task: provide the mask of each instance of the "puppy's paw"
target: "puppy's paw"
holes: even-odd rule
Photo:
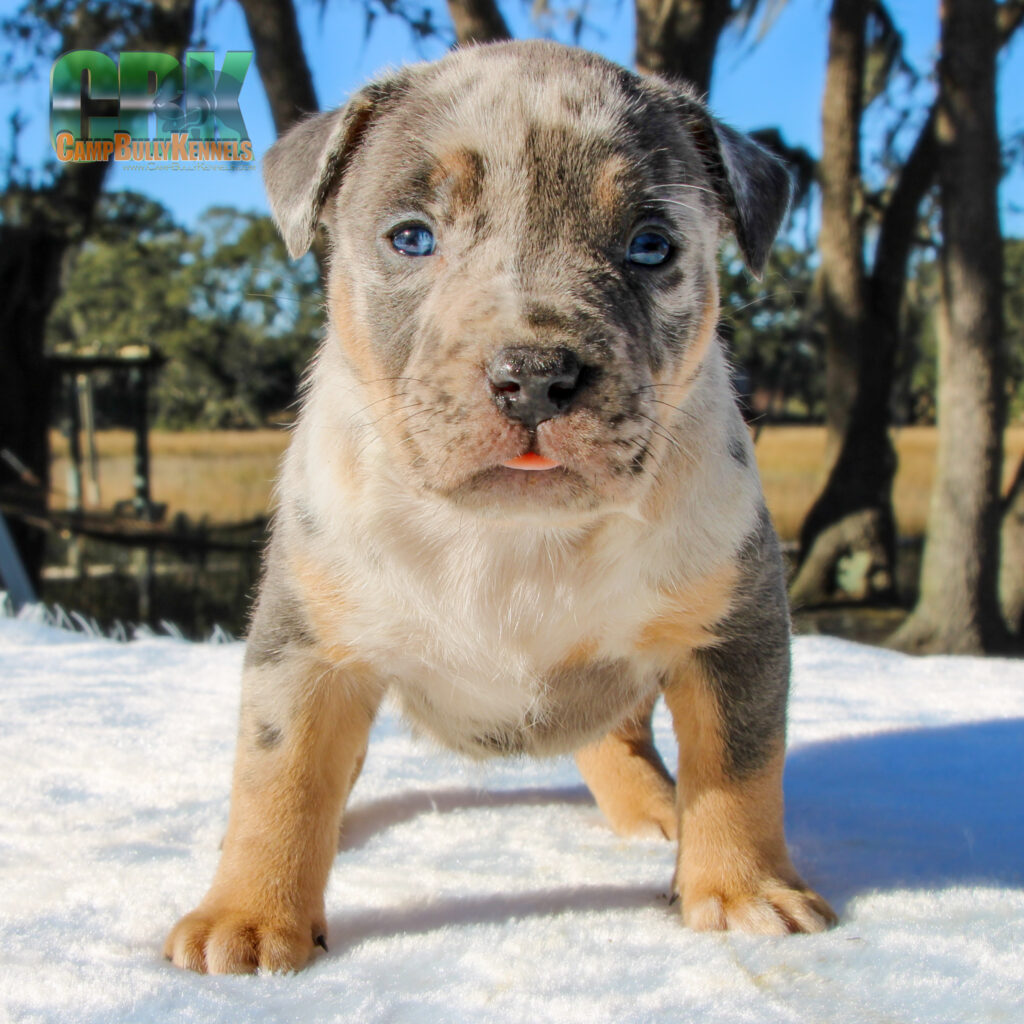
[[[597,742],[576,751],[577,764],[599,807],[614,831],[620,836],[676,839],[678,834],[678,812],[676,806],[676,788],[655,747],[650,732],[649,719],[653,701],[635,718]]]
[[[813,933],[825,931],[838,921],[834,911],[820,895],[800,883],[790,884],[777,878],[764,878],[760,883],[745,890],[727,892],[724,887],[713,889],[696,888],[684,896],[682,910],[684,924],[697,931],[736,930],[754,934],[779,935],[793,933]]]
[[[241,908],[204,904],[176,923],[165,943],[164,956],[179,967],[212,974],[297,971],[306,965],[316,945],[327,950],[325,936],[326,928],[322,920],[299,924],[282,915],[261,914]]]
[[[602,794],[599,806],[615,833],[625,837],[676,839],[678,830],[674,786],[652,772],[642,783],[622,792]]]

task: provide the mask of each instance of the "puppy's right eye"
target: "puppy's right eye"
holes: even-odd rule
[[[408,256],[418,257],[431,255],[434,251],[436,243],[432,231],[426,226],[422,224],[407,224],[393,231],[390,236],[392,247],[398,252]]]
[[[628,245],[626,257],[629,262],[641,266],[655,266],[666,262],[672,254],[672,245],[668,238],[661,232],[653,229],[646,229],[636,234]]]

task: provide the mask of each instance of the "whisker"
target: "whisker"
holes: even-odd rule
[[[642,385],[630,393],[631,396],[636,396],[642,391],[655,388],[687,388],[691,386],[686,383],[659,382],[661,383],[653,383],[646,385]]]
[[[640,412],[638,415],[652,424],[653,429],[652,432],[675,447],[681,454],[685,454],[682,445],[676,437],[654,418]]]
[[[350,421],[364,414],[367,410],[383,402],[394,400],[405,397],[404,393],[398,392],[386,395],[371,402],[362,407],[350,416]]]
[[[671,189],[684,188],[702,192],[713,195],[718,195],[713,189],[707,187],[689,183],[677,182],[671,182],[669,183],[659,183],[647,186],[646,189]]]
[[[366,385],[370,385],[380,383],[399,381],[406,381],[420,383],[425,383],[423,379],[409,376],[398,375],[396,376],[387,376],[374,379],[365,382]]]
[[[657,399],[650,399],[652,404],[660,404],[671,409],[675,412],[679,413],[683,412],[683,407],[672,404],[672,403]]]
[[[673,205],[687,210],[694,213],[703,214],[704,211],[697,207],[679,200],[668,199],[664,198],[658,198],[658,203],[669,205]]]
[[[789,293],[782,291],[778,291],[758,296],[739,306],[735,307],[723,307],[720,317],[722,319],[729,319],[731,315],[742,311],[770,299],[785,298]],[[795,301],[792,306],[795,308]]]

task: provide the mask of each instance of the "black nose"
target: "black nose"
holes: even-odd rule
[[[505,347],[493,357],[486,369],[494,401],[505,415],[534,430],[541,422],[566,414],[581,387],[582,367],[575,353],[565,348],[534,348],[524,347]]]

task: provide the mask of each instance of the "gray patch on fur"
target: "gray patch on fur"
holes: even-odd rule
[[[591,662],[558,669],[547,678],[540,704],[522,720],[507,722],[483,722],[467,725],[460,722],[457,731],[420,689],[398,685],[405,711],[414,722],[450,748],[476,758],[496,756],[551,756],[570,752],[602,736],[617,725],[654,686],[638,676],[629,661],[622,659]]]
[[[256,727],[256,744],[261,750],[269,751],[274,749],[281,744],[283,737],[283,731],[278,727],[266,722],[259,722]]]
[[[728,442],[728,451],[731,458],[739,465],[745,468],[749,466],[748,450],[744,438],[737,433],[733,433]]]
[[[777,536],[765,509],[739,557],[740,576],[736,601],[727,618],[715,628],[722,639],[716,646],[700,650],[695,655],[714,691],[723,723],[728,773],[735,778],[743,778],[759,771],[784,741],[790,669],[790,625],[783,567]]]
[[[297,648],[312,648],[316,642],[303,610],[301,601],[283,581],[283,574],[274,571],[275,555],[272,543],[267,560],[267,566],[247,637],[244,665],[249,668],[278,664]]]

